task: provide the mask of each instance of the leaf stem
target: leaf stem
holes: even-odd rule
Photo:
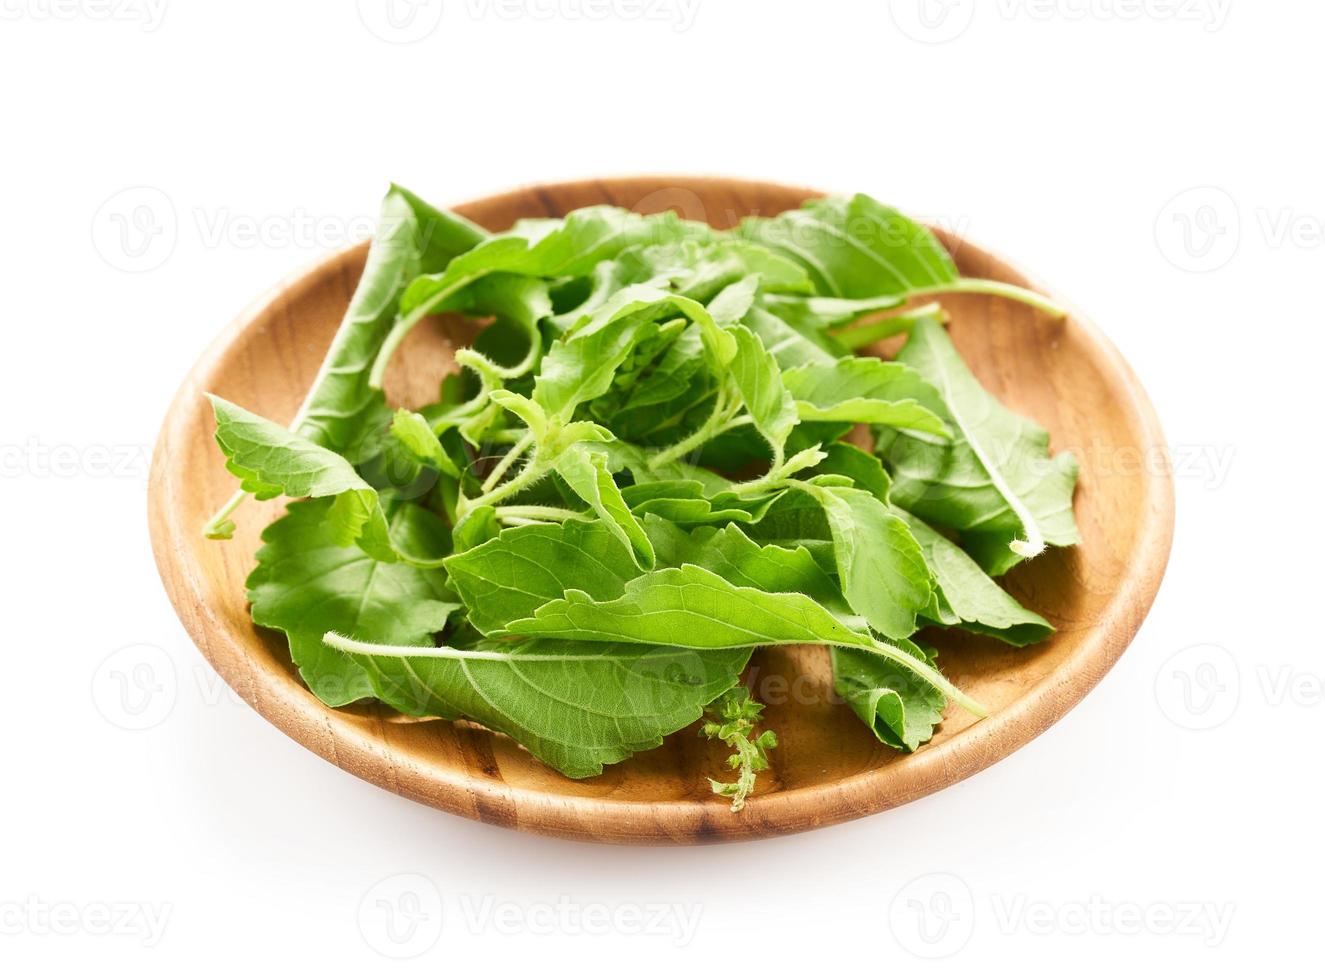
[[[586,515],[582,512],[569,509],[550,506],[530,505],[508,505],[495,508],[495,513],[498,520],[508,523],[522,522],[526,521],[536,523],[577,519],[584,519]]]
[[[598,655],[556,653],[542,654],[492,650],[463,650],[442,646],[415,646],[368,643],[330,631],[323,635],[322,641],[325,645],[345,653],[362,656],[506,662],[579,662],[603,660],[619,662],[626,661],[640,661],[656,658],[672,658],[676,654],[668,648],[661,648],[653,653],[623,656],[615,646],[603,645],[613,651]]]
[[[688,436],[669,447],[654,454],[651,460],[653,464],[661,465],[672,462],[697,449],[723,431],[726,424],[730,419],[726,389],[719,389],[713,411],[701,426]]]
[[[1024,303],[1057,317],[1064,317],[1068,314],[1065,309],[1052,300],[1032,290],[995,280],[972,278],[962,278],[955,281],[911,291],[908,294],[911,298],[954,293],[966,293],[992,295]]]
[[[949,317],[938,302],[933,302],[903,313],[875,321],[847,327],[830,335],[848,349],[853,351],[895,335],[908,332],[920,319],[935,318],[945,323]]]
[[[225,539],[231,536],[235,528],[234,522],[229,520],[230,515],[249,497],[248,492],[241,489],[236,491],[232,496],[210,519],[203,528],[203,533],[206,538],[213,539]]]
[[[517,655],[502,651],[468,651],[442,646],[411,646],[367,643],[330,631],[322,637],[323,644],[345,653],[368,656],[405,657],[463,660],[479,660],[505,662],[535,660],[559,661],[569,659],[564,655]]]
[[[942,692],[950,699],[978,718],[988,717],[988,710],[976,700],[963,692],[953,684],[937,669],[909,654],[882,641],[869,637],[868,642],[852,643],[839,642],[835,645],[857,649],[879,656],[915,673]]]
[[[453,283],[451,287],[442,290],[403,317],[397,318],[379,350],[369,373],[368,382],[371,388],[381,389],[389,363],[396,350],[413,328],[427,316],[436,311],[443,305],[444,301],[465,285],[472,281],[472,276]]]
[[[491,491],[499,482],[512,465],[526,452],[533,443],[534,437],[532,432],[526,432],[524,436],[517,440],[511,448],[495,466],[483,483],[481,488],[484,493]]]
[[[472,500],[461,498],[457,505],[457,515],[462,516],[477,507],[494,504],[525,489],[543,477],[549,469],[548,465],[540,459],[540,455],[536,447],[534,453],[519,474],[505,483],[495,487]]]
[[[753,424],[753,420],[751,416],[743,413],[735,416],[729,419],[716,429],[714,433],[715,436],[740,427]]]

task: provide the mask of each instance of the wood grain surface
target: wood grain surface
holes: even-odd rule
[[[569,780],[540,764],[513,742],[471,724],[409,720],[373,703],[330,710],[309,693],[296,676],[282,634],[251,625],[243,588],[264,526],[282,510],[282,501],[244,504],[231,542],[206,541],[199,528],[236,487],[213,440],[208,390],[272,419],[289,420],[297,410],[354,290],[367,250],[363,244],[334,255],[281,285],[234,321],[202,356],[173,401],[154,452],[149,490],[150,534],[162,579],[187,631],[224,680],[269,721],[328,761],[384,788],[445,811],[507,827],[570,838],[622,843],[693,843],[754,838],[808,830],[895,807],[969,777],[1042,733],[1083,697],[1123,653],[1151,605],[1168,559],[1174,505],[1164,440],[1145,393],[1112,345],[1078,312],[1061,321],[1006,300],[968,295],[946,297],[954,341],[982,383],[1006,404],[1050,429],[1053,451],[1075,450],[1082,464],[1075,506],[1084,543],[1075,549],[1051,551],[1007,576],[1005,587],[1059,628],[1050,640],[1020,652],[988,639],[952,633],[937,634],[945,673],[993,711],[981,722],[953,707],[933,741],[911,756],[882,745],[833,694],[826,652],[817,646],[758,651],[747,675],[781,741],[750,805],[737,815],[709,792],[706,776],[722,777],[725,749],[688,730],[590,780]],[[772,214],[798,205],[816,191],[734,179],[636,176],[530,187],[462,205],[455,209],[494,231],[527,216],[558,216],[578,207],[607,201],[647,213],[668,209],[726,228],[748,214]],[[434,399],[439,379],[453,367],[452,352],[472,337],[471,327],[441,318],[416,331],[396,358],[386,387],[392,402],[417,405]],[[964,275],[993,278],[1051,293],[1009,263],[955,235],[940,233]]]

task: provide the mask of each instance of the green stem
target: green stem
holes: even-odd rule
[[[772,489],[780,482],[786,478],[784,473],[771,470],[762,476],[742,482],[733,484],[726,491],[740,497],[745,498],[763,493]]]
[[[675,652],[663,646],[648,653],[624,654],[610,644],[602,644],[605,652],[600,654],[585,654],[580,652],[532,653],[520,649],[506,650],[463,650],[442,646],[417,646],[371,643],[354,639],[330,630],[322,636],[322,642],[331,648],[354,655],[405,658],[424,658],[522,663],[529,662],[570,662],[581,664],[587,661],[606,661],[618,663],[628,660],[634,664],[653,659],[668,661],[675,656]]]
[[[368,381],[370,386],[378,389],[382,388],[386,371],[390,361],[396,350],[413,328],[427,316],[439,310],[448,298],[478,277],[472,275],[456,281],[405,316],[396,320],[384,341],[371,368]]]
[[[224,539],[230,537],[234,530],[234,523],[229,520],[230,515],[246,500],[249,495],[245,490],[238,490],[232,496],[211,518],[203,528],[204,536],[211,539]]]
[[[959,293],[981,294],[997,296],[1024,303],[1057,317],[1067,316],[1067,311],[1051,299],[1028,289],[999,281],[974,278],[963,278],[955,281],[912,291],[908,294],[911,298],[944,294]]]
[[[881,657],[918,675],[943,693],[950,699],[978,718],[988,717],[988,710],[977,701],[964,693],[935,668],[911,655],[886,643],[870,637],[868,642],[854,643],[837,643],[837,645],[861,650]]]
[[[894,316],[868,323],[848,327],[832,334],[837,341],[853,351],[894,335],[909,332],[919,320],[930,318],[937,318],[946,323],[947,315],[939,303],[934,302]]]
[[[334,632],[326,632],[322,639],[324,644],[345,653],[367,656],[401,657],[508,662],[542,661],[559,662],[573,659],[572,655],[562,654],[534,654],[499,651],[474,651],[434,646],[411,646],[369,643],[353,639]],[[621,659],[619,654],[597,658],[579,657],[579,659]]]
[[[527,488],[539,480],[547,473],[549,466],[539,459],[539,454],[537,450],[526,464],[523,470],[513,478],[472,500],[461,498],[457,506],[457,515],[461,517],[477,507],[494,505],[498,501],[511,496]]]
[[[512,465],[529,449],[533,442],[533,432],[527,432],[524,436],[517,441],[507,453],[495,466],[483,483],[481,488],[484,493],[491,491],[499,482]]]
[[[416,309],[405,317],[396,320],[384,341],[370,370],[368,381],[370,388],[381,389],[389,362],[395,351],[408,333],[429,313],[429,307],[425,305]]]
[[[497,366],[497,373],[504,379],[513,379],[521,377],[535,368],[541,360],[542,352],[542,340],[535,325],[529,336],[530,347],[526,354],[519,363],[509,368]]]
[[[697,449],[723,431],[723,427],[730,419],[725,390],[720,390],[715,401],[714,410],[701,426],[691,434],[671,446],[656,453],[652,458],[652,463],[660,465],[672,462]]]
[[[495,508],[496,517],[499,521],[510,522],[523,521],[538,522],[574,520],[582,519],[586,516],[583,512],[551,506],[529,505],[508,505]]]

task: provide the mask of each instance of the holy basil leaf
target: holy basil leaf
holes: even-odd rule
[[[754,427],[768,442],[772,449],[775,466],[781,463],[787,438],[798,421],[797,408],[784,384],[777,362],[766,350],[754,333],[742,326],[727,328],[736,341],[736,354],[730,365],[732,375]]]
[[[843,421],[875,424],[935,435],[945,440],[951,435],[940,414],[943,410],[942,402],[933,386],[907,365],[871,357],[845,357],[830,366],[816,363],[802,365],[784,372],[785,385],[795,399],[799,418],[808,421]]]
[[[574,211],[564,219],[520,223],[511,232],[491,238],[450,262],[444,271],[419,277],[409,285],[401,302],[402,313],[411,314],[420,309],[436,309],[442,300],[487,274],[505,272],[548,279],[588,275],[598,264],[632,245],[651,240],[657,241],[696,233],[694,226],[683,225],[674,214],[644,216],[612,206],[597,206]]]
[[[780,367],[785,370],[808,364],[832,365],[848,352],[827,335],[821,333],[807,334],[801,332],[765,309],[755,305],[743,316],[742,323],[759,337],[768,353],[774,356]]]
[[[588,277],[561,281],[580,285],[583,296],[572,306],[557,313],[545,322],[552,338],[572,332],[587,322],[605,306],[609,300],[629,285],[645,284],[662,289],[670,285],[668,276],[642,270],[626,260],[626,256],[633,252],[633,247],[616,258],[599,262]]]
[[[226,457],[228,469],[240,479],[242,488],[262,500],[280,496],[334,498],[324,517],[332,540],[344,547],[359,541],[363,549],[383,561],[395,560],[378,494],[343,457],[221,398],[210,395],[217,424],[215,438]]]
[[[956,544],[913,515],[897,510],[897,514],[904,519],[924,553],[926,561],[936,580],[934,603],[925,615],[942,625],[958,625],[971,632],[993,636],[1018,647],[1041,641],[1054,632],[1053,627],[1042,617],[1026,609],[984,573],[980,566]]]
[[[771,505],[761,519],[751,530],[752,537],[759,541],[774,542],[784,545],[797,545],[810,542],[831,542],[832,534],[821,503],[798,482],[793,482],[792,486]]]
[[[614,472],[628,471],[638,485],[642,486],[654,481],[694,483],[702,487],[703,494],[712,497],[730,489],[732,481],[708,469],[679,460],[658,463],[654,454],[643,448],[626,442],[615,441],[605,445]]]
[[[1071,507],[1078,466],[1070,452],[1049,457],[1047,431],[1004,407],[982,388],[958,355],[945,330],[934,320],[918,322],[898,358],[934,385],[944,401],[944,418],[953,432],[952,442],[941,444],[903,434],[883,434],[879,446],[893,475],[893,501],[928,521],[960,531],[969,551],[989,574],[1000,575],[1022,558],[1035,556],[1048,544],[1067,546],[1080,541]]]
[[[301,408],[289,428],[310,442],[332,450],[355,463],[370,462],[382,453],[389,411],[373,373],[390,336],[405,282],[423,272],[439,268],[485,239],[487,233],[462,217],[433,208],[402,188],[392,185],[382,205],[381,215],[358,286]],[[215,513],[202,530],[209,539],[229,539],[236,527],[230,516],[246,497],[242,489]]]
[[[368,377],[370,385],[380,388],[388,363],[409,332],[428,314],[459,308],[466,289],[490,274],[505,273],[547,279],[587,275],[601,262],[633,244],[648,241],[670,240],[696,234],[707,236],[712,232],[704,226],[680,221],[674,214],[643,216],[614,207],[602,206],[581,209],[562,219],[521,220],[509,233],[488,239],[450,262],[443,272],[416,277],[401,297],[399,314],[381,345]]]
[[[470,622],[481,632],[488,633],[503,629],[510,623],[533,615],[539,607],[574,588],[597,599],[614,599],[623,593],[626,582],[640,574],[630,550],[604,521],[569,521],[509,528],[492,539],[445,561],[446,570],[469,611]]]
[[[866,619],[872,628],[891,639],[904,638],[915,632],[917,616],[929,606],[934,582],[921,550],[904,521],[895,515],[873,494],[857,488],[804,483],[800,487],[822,506],[835,548],[835,559],[843,593],[852,609]]]
[[[716,524],[731,522],[754,523],[760,520],[781,491],[747,497],[728,491],[709,494],[699,480],[656,480],[627,487],[622,492],[624,500],[636,514],[657,516],[681,525]]]
[[[646,570],[654,567],[656,560],[653,547],[638,520],[632,512],[615,483],[608,465],[606,453],[578,444],[567,449],[557,457],[556,470],[574,492],[590,506],[622,544],[631,549],[639,566]]]
[[[456,520],[453,530],[453,548],[456,555],[466,552],[496,537],[502,530],[494,508],[489,505],[481,505],[472,508]]]
[[[806,268],[821,294],[849,298],[870,298],[882,295],[904,296],[919,289],[957,281],[959,275],[949,255],[928,229],[861,193],[850,199],[828,198],[810,201],[801,208],[770,219],[750,218],[741,224],[741,234],[799,262]]]
[[[675,441],[707,416],[718,382],[706,369],[701,331],[697,326],[682,322],[683,330],[667,337],[661,329],[658,336],[639,344],[618,372],[608,393],[593,402],[590,409],[594,417],[608,423],[619,439],[654,445]],[[648,354],[648,362],[631,364],[643,354]],[[650,350],[655,340],[662,341],[661,349]]]
[[[762,298],[765,308],[801,333],[814,333],[849,324],[866,315],[897,308],[905,303],[905,297],[901,295],[876,296],[859,299],[849,299],[833,296],[784,296],[771,291]]]
[[[869,492],[885,504],[889,502],[891,480],[878,457],[849,443],[837,442],[825,447],[825,458],[818,463],[814,469],[815,474],[834,474],[848,477],[856,487]]]
[[[482,640],[471,650],[418,651],[412,656],[355,655],[355,659],[367,672],[377,696],[397,710],[413,715],[472,719],[517,741],[543,762],[573,779],[601,774],[603,767],[661,744],[664,737],[698,720],[707,704],[734,686],[751,653],[749,649],[702,651],[629,644],[598,644],[551,639],[502,644]]]
[[[428,643],[459,607],[442,570],[414,568],[403,563],[385,563],[335,539],[328,516],[334,501],[325,498],[289,504],[286,514],[265,529],[257,566],[246,581],[252,617],[258,625],[282,630],[288,637],[291,655],[310,690],[328,705],[337,706],[374,695],[373,689],[364,671],[343,653],[323,646],[322,637],[328,630],[387,643],[413,644]],[[438,518],[422,508],[409,503],[397,505],[390,519],[391,535],[408,547],[427,554],[442,550],[448,546],[447,531]]]
[[[406,285],[418,275],[444,268],[452,259],[485,241],[488,233],[460,216],[432,207],[403,188],[393,185],[383,201],[381,215],[359,283],[294,428],[303,438],[356,459],[364,453],[355,449],[362,446],[366,433],[383,429],[386,412],[380,390],[369,384],[369,372],[392,325]]]
[[[391,432],[398,442],[417,460],[455,478],[460,478],[460,471],[442,445],[429,422],[421,414],[398,408],[392,421]]]
[[[794,294],[812,291],[812,284],[800,264],[755,243],[735,238],[723,238],[706,242],[690,239],[630,249],[620,255],[618,260],[623,269],[618,272],[619,280],[633,282],[657,281],[686,296],[706,303],[728,286],[740,280],[755,276],[768,289]]]
[[[736,353],[735,342],[719,325],[704,305],[682,294],[664,290],[648,284],[627,286],[609,299],[607,303],[585,323],[576,327],[573,333],[579,335],[593,332],[625,316],[636,316],[650,319],[678,315],[685,317],[698,326],[706,359],[711,369],[717,374],[730,362]]]
[[[909,671],[899,670],[890,663],[857,650],[834,648],[832,658],[835,689],[857,715],[883,743],[899,749],[912,752],[929,739],[941,721],[946,699],[941,691]],[[928,651],[909,641],[898,640],[897,647],[933,666],[935,660]]]
[[[809,597],[842,620],[851,620],[851,614],[837,586],[804,547],[789,548],[755,543],[735,525],[718,528],[707,527],[688,532],[665,520],[652,516],[646,520],[646,529],[657,548],[660,560],[670,566],[695,565],[716,573],[734,585],[774,593],[800,593]]]
[[[611,385],[613,374],[634,345],[657,327],[644,319],[621,319],[608,327],[588,335],[554,342],[545,358],[534,391],[534,399],[551,413],[567,421],[578,405],[605,393]]]
[[[708,304],[709,312],[717,323],[726,326],[736,324],[748,314],[758,296],[761,285],[759,275],[749,275],[726,286]]]
[[[499,634],[603,642],[621,642],[684,646],[695,649],[723,649],[756,645],[825,644],[864,650],[914,672],[975,713],[983,715],[983,708],[952,686],[939,672],[889,643],[850,628],[809,597],[798,593],[773,593],[733,585],[719,575],[692,564],[649,572],[630,581],[621,597],[602,602],[579,590],[569,590],[562,599],[542,605],[533,616],[513,622]]]
[[[941,306],[901,304],[922,293],[977,292],[1024,300],[1053,313],[1053,303],[1010,284],[962,278],[932,233],[868,197],[825,200],[727,232],[669,214],[642,216],[611,206],[522,221],[495,237],[392,187],[358,292],[292,432],[217,398],[217,440],[244,489],[206,527],[210,537],[232,532],[229,515],[246,494],[308,496],[268,529],[250,587],[254,621],[286,631],[294,660],[315,694],[332,706],[371,696],[417,718],[468,719],[510,736],[563,774],[588,777],[694,721],[709,707],[704,733],[731,745],[735,781],[711,784],[741,807],[761,769],[777,765],[775,734],[756,731],[761,706],[737,685],[753,646],[804,644],[830,647],[836,689],[882,742],[911,751],[930,738],[949,699],[983,712],[936,670],[933,653],[904,639],[920,625],[954,626],[1019,644],[1043,638],[1052,628],[987,577],[1043,544],[1076,540],[1070,509],[1075,463],[1049,459],[1043,431],[1001,408],[974,382],[937,326]],[[380,391],[387,367],[405,335],[428,314],[447,311],[481,319],[434,404],[392,411]],[[882,335],[913,334],[898,363],[850,355]],[[854,446],[871,425],[878,456]]]
[[[553,312],[548,283],[542,279],[505,273],[496,273],[484,277],[468,287],[457,301],[456,306],[471,315],[495,316],[518,327],[525,346],[523,356],[510,365],[498,365],[496,369],[499,376],[505,378],[518,378],[536,368],[543,351],[542,337],[539,332],[539,323]]]

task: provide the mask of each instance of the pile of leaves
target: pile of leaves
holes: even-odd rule
[[[1048,300],[1003,283],[965,279],[929,230],[866,196],[809,201],[803,208],[722,231],[667,213],[647,216],[600,205],[557,219],[525,220],[496,236],[393,186],[350,307],[297,418],[287,427],[213,396],[217,441],[242,487],[205,530],[226,539],[245,496],[297,498],[266,531],[247,589],[254,623],[283,631],[307,687],[330,707],[373,697],[410,716],[472,720],[512,738],[568,777],[588,777],[706,716],[701,733],[731,745],[734,782],[711,782],[739,810],[777,742],[739,679],[755,648],[796,643],[826,646],[838,693],[879,740],[907,752],[930,739],[949,702],[984,713],[938,671],[935,651],[912,639],[921,627],[968,629],[1022,647],[1053,630],[993,581],[1020,561],[1078,540],[1071,506],[1077,467],[1070,455],[1049,456],[1047,432],[1003,407],[979,385],[949,340],[941,307],[911,301],[944,292],[989,292],[1055,310]],[[424,318],[444,311],[476,318],[482,327],[431,405],[390,409],[381,382],[403,338]],[[893,361],[853,353],[898,333],[908,337]]]

